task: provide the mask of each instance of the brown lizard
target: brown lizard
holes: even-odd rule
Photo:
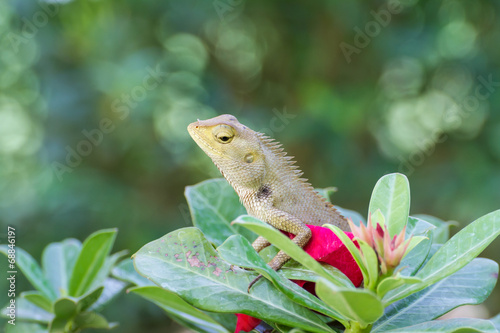
[[[211,119],[194,122],[188,126],[188,131],[193,139],[212,160],[225,178],[235,190],[249,215],[254,216],[280,230],[294,234],[293,242],[304,248],[311,236],[311,231],[305,224],[322,225],[326,223],[334,224],[343,230],[348,230],[348,224],[345,218],[332,205],[316,192],[306,179],[301,178],[302,173],[294,164],[293,157],[287,156],[279,143],[261,133],[252,130],[242,124],[232,115],[221,115]],[[274,270],[280,269],[290,258],[285,252],[281,251],[267,264]],[[253,248],[258,252],[271,244],[260,235],[252,244]],[[260,274],[248,287],[249,288],[262,276]]]

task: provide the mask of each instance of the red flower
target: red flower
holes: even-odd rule
[[[311,225],[307,225],[310,229],[312,233],[312,237],[304,248],[305,252],[312,256],[316,261],[329,264],[341,270],[351,281],[355,286],[359,286],[363,279],[361,271],[345,245],[341,241],[331,230],[325,227]],[[238,319],[235,333],[242,331],[249,332],[259,324],[261,320],[247,315],[237,314]],[[314,283],[300,280],[292,280],[296,283],[308,291],[314,294]],[[352,233],[346,232],[350,239],[354,237]],[[295,235],[286,233],[292,240]]]

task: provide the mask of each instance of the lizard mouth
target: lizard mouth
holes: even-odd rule
[[[208,142],[198,131],[200,126],[199,126],[198,122],[193,122],[195,123],[191,123],[188,127],[188,131],[194,140],[202,149],[208,153],[208,151],[212,151],[216,153],[220,154],[220,151],[208,143]]]

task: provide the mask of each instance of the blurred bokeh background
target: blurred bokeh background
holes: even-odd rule
[[[371,191],[378,178],[389,172],[403,172],[410,178],[413,214],[424,213],[460,223],[454,232],[479,217],[500,207],[500,1],[405,0],[377,1],[285,1],[203,0],[167,1],[146,0],[56,1],[7,0],[0,3],[0,210],[3,243],[7,224],[17,227],[17,244],[39,258],[44,245],[70,237],[82,239],[100,228],[119,227],[115,250],[129,249],[133,253],[145,243],[191,223],[183,195],[184,187],[220,174],[188,135],[186,125],[195,120],[230,112],[253,129],[263,131],[282,142],[315,187],[337,186],[336,204],[366,214]],[[173,324],[161,311],[134,295],[124,295],[104,312],[111,321],[120,321],[120,332],[161,331]],[[485,304],[492,316],[500,311],[500,286]],[[500,240],[496,240],[482,255],[500,261]],[[18,289],[28,288],[26,281],[20,279]],[[0,279],[3,291],[6,280]]]

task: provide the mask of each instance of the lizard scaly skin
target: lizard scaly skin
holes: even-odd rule
[[[279,143],[261,133],[252,130],[242,124],[232,115],[221,115],[211,119],[194,122],[188,126],[188,131],[194,140],[211,159],[234,189],[249,214],[256,217],[278,229],[294,234],[293,242],[304,248],[311,236],[311,231],[305,224],[320,225],[327,223],[333,224],[346,231],[348,227],[346,219],[327,201],[316,192],[306,179],[301,178],[302,173],[295,164],[291,157],[286,155]],[[290,258],[285,252],[280,252],[267,264],[275,270],[280,269]],[[271,244],[260,235],[252,244],[258,252]],[[250,284],[249,288],[261,277],[259,276]]]

